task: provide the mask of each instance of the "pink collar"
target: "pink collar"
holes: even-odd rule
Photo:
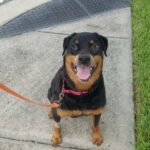
[[[85,90],[81,91],[77,91],[66,89],[65,88],[64,83],[65,85],[64,81],[65,82],[63,79],[62,89],[62,93],[69,93],[79,96],[80,95],[89,93],[90,92]]]

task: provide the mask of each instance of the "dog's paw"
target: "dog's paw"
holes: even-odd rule
[[[98,145],[96,146],[100,146],[102,144],[103,140],[103,138],[99,130],[95,129],[97,130],[93,129],[92,134],[92,140],[93,144]]]
[[[58,146],[62,141],[62,140],[61,136],[57,137],[54,135],[53,135],[51,139],[51,142],[53,146]]]
[[[100,146],[102,144],[103,140],[102,136],[98,133],[96,134],[93,136],[92,135],[92,140],[93,144],[98,145],[96,146]]]

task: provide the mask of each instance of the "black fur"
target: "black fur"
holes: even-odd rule
[[[81,96],[77,96],[72,94],[64,94],[64,96],[62,100],[60,100],[61,104],[60,108],[62,109],[69,110],[81,110],[85,109],[89,110],[94,109],[101,107],[104,107],[106,103],[105,89],[104,85],[103,76],[101,73],[99,76],[99,79],[95,82],[90,91],[90,92],[86,94],[82,94]],[[88,46],[89,45],[84,42],[89,39],[93,39],[99,44],[100,48],[99,52],[96,54],[92,54],[95,55],[103,55],[103,52],[106,56],[106,52],[108,44],[107,38],[104,37],[96,33],[75,33],[70,36],[65,38],[64,41],[63,47],[64,49],[63,54],[64,56],[65,52],[70,53],[72,54],[71,49],[71,45],[74,39],[76,38],[80,39],[80,44],[81,44],[79,53],[90,53],[90,51]],[[59,69],[51,83],[51,86],[48,92],[48,98],[50,101],[52,103],[59,100],[62,89],[63,79],[65,82],[65,88],[68,89],[76,90],[73,83],[70,80],[67,74],[64,63],[63,66]],[[72,53],[75,55],[77,54]]]
[[[99,79],[93,86],[90,92],[86,94],[83,94],[80,96],[75,95],[71,94],[64,94],[64,97],[62,101],[61,99],[61,108],[63,109],[76,110],[81,109],[79,110],[88,109],[95,109],[100,107],[104,107],[106,103],[105,89],[104,86],[103,76],[102,74],[99,78]],[[48,97],[51,102],[52,103],[59,100],[59,99],[61,92],[62,88],[63,80],[65,81],[65,88],[68,89],[76,90],[71,82],[69,78],[65,72],[64,68],[62,67],[57,73],[54,79],[52,80],[51,87],[49,90],[48,95]]]
[[[94,119],[93,123],[94,127],[97,127],[99,123],[101,117],[101,113],[100,115],[96,115],[92,116],[95,117],[92,119]]]

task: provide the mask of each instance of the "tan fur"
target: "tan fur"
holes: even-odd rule
[[[77,110],[68,110],[58,109],[57,112],[60,117],[67,117],[72,116],[70,117],[75,116],[79,116],[83,113],[81,111]]]
[[[57,109],[57,112],[60,117],[67,117],[71,116],[71,117],[75,116],[88,115],[96,115],[101,114],[104,110],[106,108],[97,108],[99,109],[89,110],[81,110],[83,111],[79,110],[69,110]]]
[[[90,62],[94,64],[91,64],[96,66],[96,68],[94,72],[88,81],[89,82],[81,82],[76,75],[72,67],[75,62],[75,60],[77,60],[76,56],[70,55],[66,55],[65,58],[65,64],[67,72],[69,77],[72,81],[74,84],[76,89],[81,90],[87,90],[91,89],[92,85],[97,81],[101,72],[102,72],[103,58],[102,56],[97,56],[91,57],[94,59],[90,59],[93,61],[92,62]]]
[[[102,113],[103,111],[104,113],[105,108],[97,108],[99,109],[89,110],[85,110],[83,111],[83,115],[98,115]]]
[[[103,139],[99,126],[95,127],[93,127],[92,130],[92,140],[93,144],[97,144],[95,145],[100,146],[102,144],[103,140]]]
[[[48,115],[49,119],[51,119],[53,117],[52,114],[51,110],[49,110]]]
[[[58,146],[58,143],[59,145],[62,141],[61,128],[56,127],[54,126],[53,134],[51,140],[52,145],[54,146]]]

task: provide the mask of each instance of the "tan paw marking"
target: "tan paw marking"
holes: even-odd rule
[[[54,130],[51,140],[51,142],[53,146],[57,146],[62,142],[61,129],[60,128],[56,128],[55,126]]]
[[[93,144],[98,145],[96,146],[100,146],[102,144],[103,140],[103,138],[100,132],[98,126],[97,128],[93,128],[92,133],[92,140]]]
[[[60,137],[56,137],[53,135],[51,139],[51,142],[53,146],[57,146],[62,142],[62,138]]]

